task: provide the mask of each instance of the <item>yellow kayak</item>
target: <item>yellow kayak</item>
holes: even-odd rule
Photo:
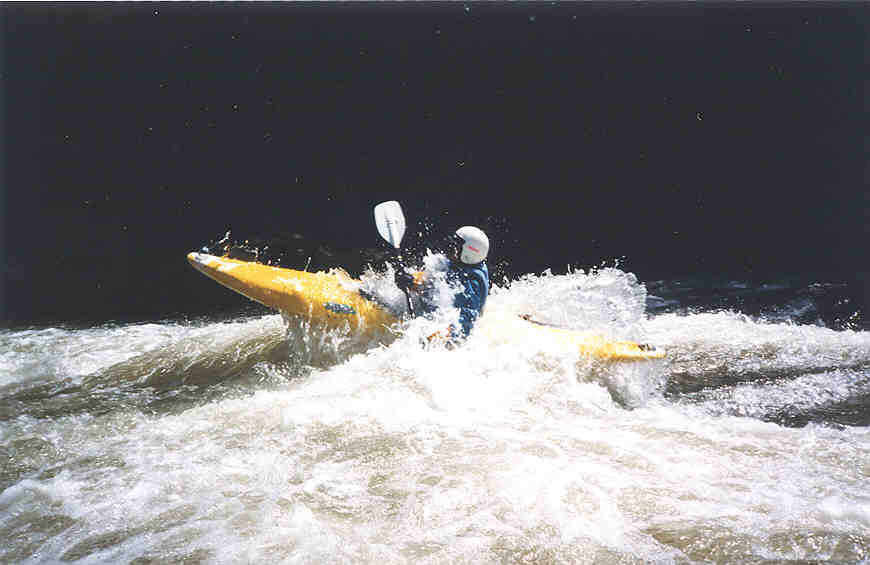
[[[352,278],[342,270],[312,273],[200,253],[192,252],[186,257],[194,268],[223,285],[259,303],[287,314],[300,316],[327,329],[346,328],[355,333],[370,335],[394,325],[399,319],[384,307],[360,294],[361,282]],[[528,332],[544,332],[554,339],[576,346],[580,355],[606,361],[639,361],[663,358],[666,352],[654,347],[629,341],[614,341],[592,333],[560,328],[534,321],[530,316],[511,316],[507,319],[491,320],[486,315],[481,322],[486,327],[509,329],[507,333],[523,341]]]
[[[259,303],[287,314],[302,316],[328,329],[342,328],[346,327],[355,332],[370,333],[393,325],[398,319],[381,305],[362,296],[359,291],[361,283],[340,270],[314,273],[289,269],[194,252],[186,256],[194,268],[223,285]]]

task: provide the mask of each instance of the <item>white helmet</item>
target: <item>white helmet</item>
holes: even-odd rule
[[[489,247],[489,240],[485,233],[477,227],[469,226],[463,226],[455,232],[463,241],[460,258],[463,263],[470,264],[476,264],[486,259]]]

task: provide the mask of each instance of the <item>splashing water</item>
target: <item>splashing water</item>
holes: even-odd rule
[[[870,437],[865,426],[833,426],[808,418],[795,428],[775,423],[784,411],[797,419],[870,397],[870,337],[867,333],[755,320],[734,312],[646,315],[644,286],[617,268],[531,277],[492,290],[485,315],[465,345],[455,350],[420,347],[420,338],[438,321],[417,319],[377,343],[358,343],[349,335],[316,333],[301,321],[275,315],[236,320],[0,332],[0,458],[0,561],[22,563],[86,562],[501,563],[707,563],[817,561],[860,563],[870,560]],[[601,366],[577,358],[576,353],[533,332],[518,339],[501,320],[526,312],[540,320],[664,346],[669,356],[662,362]]]

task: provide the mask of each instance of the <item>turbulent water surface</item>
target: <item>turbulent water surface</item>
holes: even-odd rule
[[[424,349],[419,341],[432,327],[422,319],[379,344],[359,343],[340,335],[325,335],[279,315],[193,321],[115,325],[78,329],[55,327],[0,331],[0,563],[241,563],[721,563],[870,562],[870,333],[851,329],[848,313],[830,313],[843,304],[836,281],[816,280],[757,286],[725,279],[699,288],[696,280],[640,282],[624,271],[608,268],[590,273],[532,276],[493,288],[486,314],[467,343],[456,350]],[[656,344],[669,352],[665,361],[605,366],[578,358],[576,352],[535,333],[516,335],[502,320],[526,312],[543,321]],[[740,296],[740,301],[722,306],[716,297]]]

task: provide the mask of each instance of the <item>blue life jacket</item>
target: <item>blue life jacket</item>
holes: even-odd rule
[[[449,284],[459,286],[460,290],[454,297],[454,307],[459,308],[459,323],[461,327],[463,337],[467,337],[476,321],[483,313],[490,286],[489,275],[485,260],[483,262],[473,265],[451,262],[446,277]],[[451,328],[451,333],[457,338],[454,328]]]

